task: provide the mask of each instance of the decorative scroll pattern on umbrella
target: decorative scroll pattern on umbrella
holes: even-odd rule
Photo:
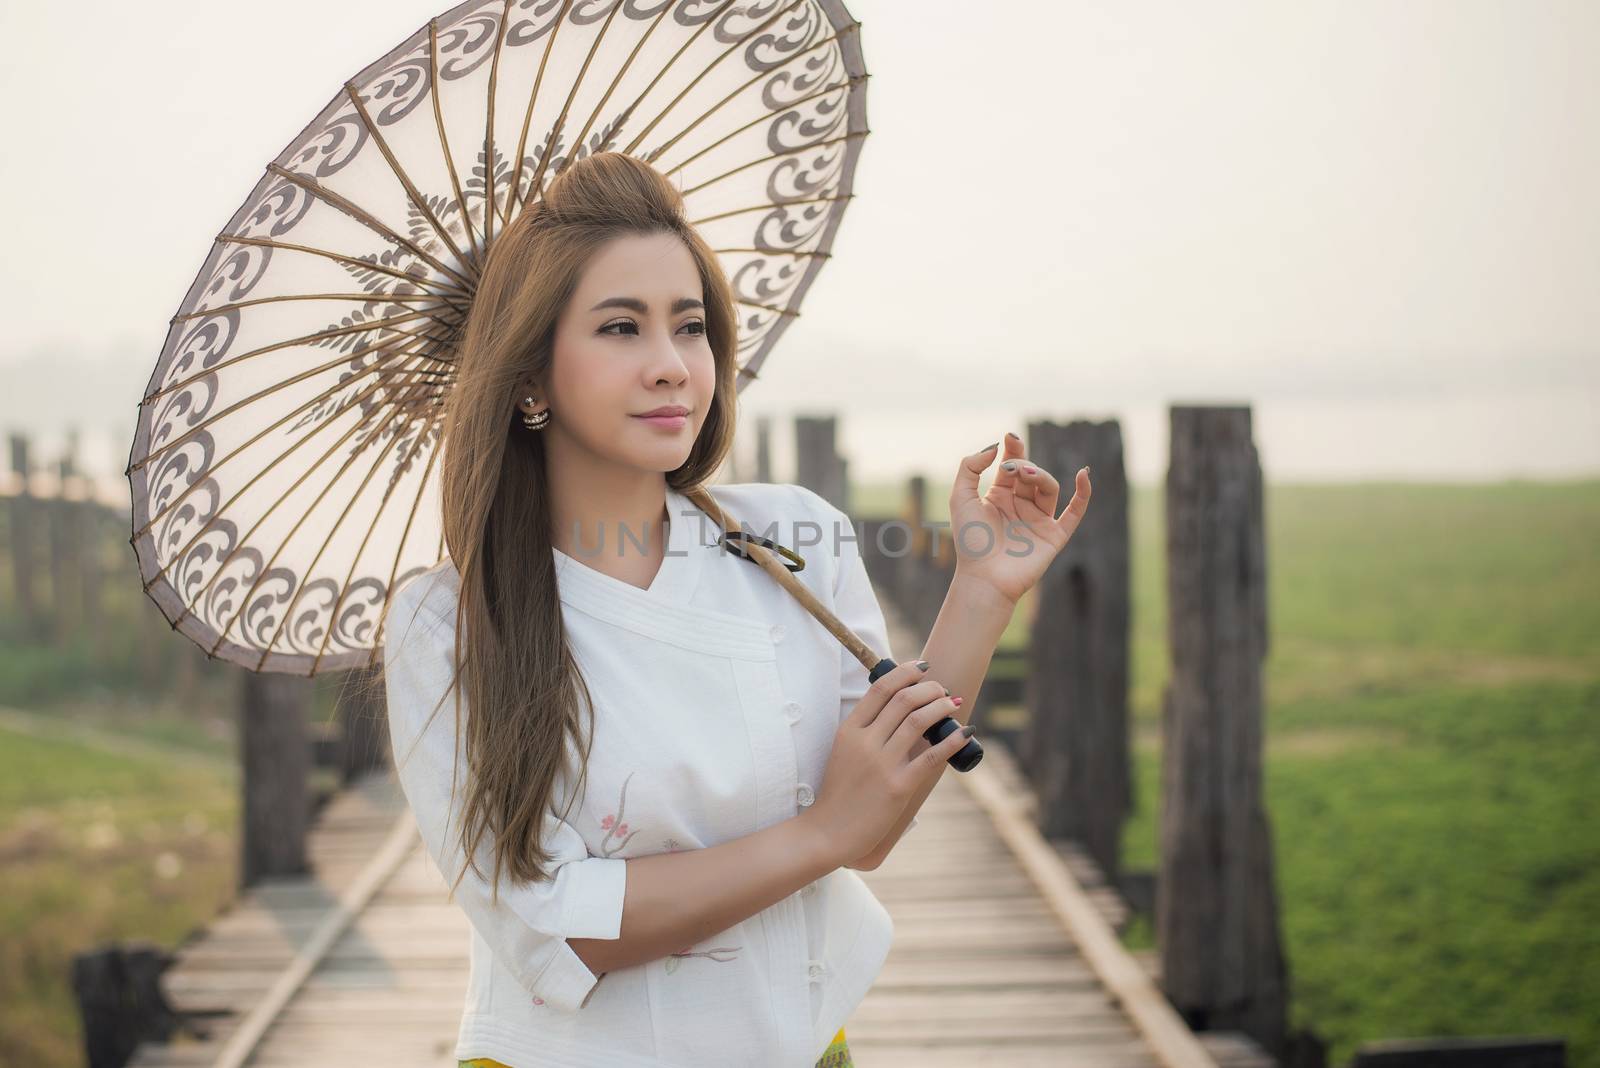
[[[146,589],[173,624],[212,654],[255,669],[308,674],[375,662],[385,607],[394,588],[444,556],[436,487],[443,403],[481,265],[497,234],[569,164],[595,152],[624,151],[652,162],[682,189],[690,219],[718,252],[739,301],[739,389],[753,378],[820,268],[847,203],[866,121],[858,26],[835,0],[470,0],[443,14],[352,80],[277,158],[221,234],[174,318],[141,407],[130,459],[134,545]]]

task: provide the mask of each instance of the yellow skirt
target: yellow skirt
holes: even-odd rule
[[[816,1068],[853,1068],[853,1063],[845,1040],[845,1031],[842,1027],[816,1063]],[[500,1062],[487,1058],[474,1058],[458,1061],[458,1068],[510,1068]]]

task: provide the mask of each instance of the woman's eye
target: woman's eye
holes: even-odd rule
[[[599,332],[610,334],[614,336],[622,336],[622,331],[613,328],[634,327],[633,333],[637,332],[636,324],[630,320],[624,319],[609,323],[600,328]],[[705,323],[700,320],[692,320],[679,329],[698,328],[690,330],[690,336],[703,336],[705,332]]]

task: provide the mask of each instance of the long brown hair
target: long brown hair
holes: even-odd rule
[[[543,434],[525,429],[515,406],[521,381],[531,377],[548,380],[558,317],[575,290],[582,268],[599,247],[619,235],[670,232],[681,238],[697,263],[716,374],[714,397],[685,464],[666,474],[667,484],[681,492],[708,482],[730,450],[735,430],[736,312],[732,291],[715,253],[685,218],[681,193],[654,167],[626,153],[604,152],[575,161],[556,175],[542,196],[493,237],[459,347],[456,374],[445,403],[441,466],[442,520],[447,550],[460,576],[453,693],[466,695],[466,717],[455,700],[457,744],[464,742],[470,778],[462,808],[461,845],[474,870],[484,834],[493,838],[495,890],[504,869],[515,883],[547,879],[551,855],[540,842],[544,816],[552,809],[555,779],[566,769],[567,742],[582,753],[580,772],[586,771],[594,710],[563,628],[550,532],[552,524]]]

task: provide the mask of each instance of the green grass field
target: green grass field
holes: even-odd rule
[[[1343,1063],[1360,1041],[1396,1036],[1553,1033],[1567,1037],[1570,1065],[1600,1068],[1600,583],[1600,481],[1564,484],[1269,486],[1267,501],[1271,650],[1264,666],[1267,698],[1266,786],[1293,994],[1292,1021],[1329,1039],[1331,1064]],[[111,701],[82,688],[98,684],[78,653],[63,667],[8,632],[0,656],[0,702],[29,712],[0,712],[0,849],[9,890],[0,901],[0,1063],[66,1067],[83,1063],[65,969],[71,953],[105,938],[144,938],[171,945],[229,898],[235,871],[237,779],[231,747],[232,692],[221,665],[205,665],[193,697],[180,709],[158,696]],[[1133,706],[1138,810],[1124,837],[1129,867],[1154,867],[1159,697],[1166,678],[1161,489],[1147,486],[1134,491]],[[862,513],[894,514],[896,487],[863,487],[852,503]],[[1129,944],[1148,944],[1148,932],[1135,924]],[[1006,641],[1024,637],[1021,612]]]

